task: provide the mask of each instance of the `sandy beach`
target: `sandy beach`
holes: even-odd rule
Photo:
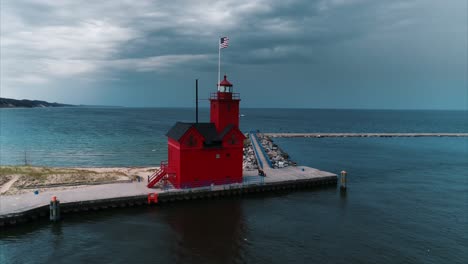
[[[91,185],[114,183],[124,183],[138,180],[138,176],[144,181],[147,176],[152,174],[158,167],[110,167],[72,168],[48,167],[22,166],[0,166],[0,195],[13,195],[37,191],[41,192],[49,190],[61,190],[81,188]]]

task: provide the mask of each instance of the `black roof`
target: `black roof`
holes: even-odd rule
[[[179,141],[182,136],[192,127],[193,123],[186,123],[178,122],[166,133],[166,137],[167,136],[178,141]]]
[[[205,144],[210,144],[221,140],[219,139],[218,138],[218,134],[215,126],[214,123],[196,123],[192,125],[202,134],[205,139]]]
[[[222,141],[223,137],[235,126],[232,124],[228,124],[230,125],[227,125],[223,131],[222,130],[218,137],[220,141],[221,139]]]
[[[214,123],[188,123],[178,122],[167,132],[166,136],[167,136],[178,141],[182,138],[185,133],[192,127],[194,127],[205,139],[205,145],[215,144],[221,141],[222,137],[219,136],[216,130]],[[233,127],[227,126],[231,129]]]

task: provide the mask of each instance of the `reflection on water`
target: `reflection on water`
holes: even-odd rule
[[[199,200],[166,204],[159,206],[114,209],[83,214],[66,214],[60,223],[52,223],[46,220],[24,225],[20,225],[15,228],[2,229],[0,236],[0,263],[49,263],[53,262],[80,263],[98,260],[108,263],[236,263],[242,260],[242,253],[245,242],[245,222],[242,210],[242,199],[235,197],[231,199],[207,200]]]
[[[213,263],[231,263],[235,261],[239,255],[245,238],[245,224],[240,200],[211,201],[195,206],[188,203],[172,211],[166,218],[169,225],[176,233],[175,243],[171,245],[171,251],[178,263],[204,263],[208,260]]]

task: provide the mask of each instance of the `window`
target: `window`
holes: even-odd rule
[[[193,135],[190,135],[189,140],[188,138],[187,144],[189,147],[193,147],[197,145],[197,141]]]
[[[232,134],[231,136],[230,143],[233,145],[235,145],[237,142],[235,134]]]
[[[219,159],[220,158],[220,154],[216,154],[216,159]]]

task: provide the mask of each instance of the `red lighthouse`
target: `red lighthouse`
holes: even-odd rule
[[[168,162],[161,162],[161,168],[148,179],[148,187],[152,187],[163,178],[167,178],[175,188],[188,188],[221,184],[242,183],[243,143],[245,137],[239,128],[239,108],[240,98],[238,93],[233,93],[233,86],[225,77],[218,85],[218,91],[210,95],[210,123],[186,123],[178,122],[167,132],[168,140]]]
[[[239,94],[232,93],[233,86],[227,79],[225,75],[223,80],[219,84],[218,92],[211,95],[210,100],[210,121],[215,124],[217,131],[220,132],[229,125],[233,125],[239,128],[239,105],[240,101]]]

